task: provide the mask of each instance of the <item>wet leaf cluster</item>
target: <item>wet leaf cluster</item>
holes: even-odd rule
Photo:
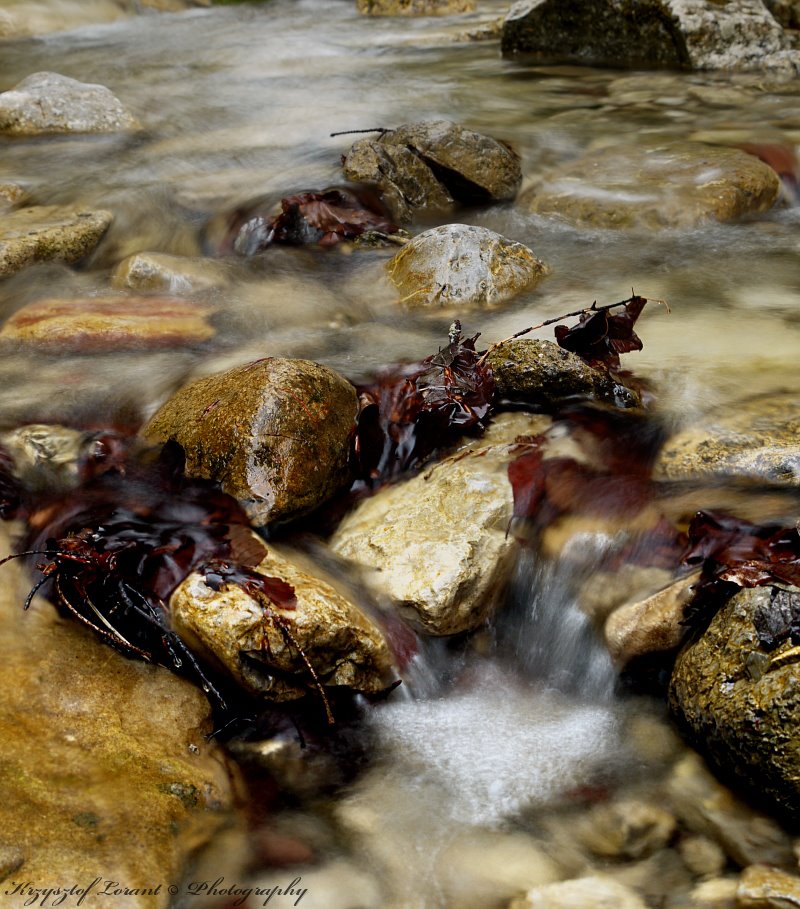
[[[449,344],[421,363],[384,372],[371,384],[358,387],[361,406],[355,446],[355,453],[358,476],[370,482],[379,482],[418,466],[436,450],[452,444],[465,433],[483,431],[492,413],[495,394],[495,382],[490,368],[482,362],[474,346],[478,336],[462,338],[460,323],[454,323]]]

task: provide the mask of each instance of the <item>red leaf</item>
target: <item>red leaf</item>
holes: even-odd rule
[[[581,314],[578,325],[570,328],[564,325],[557,325],[554,331],[558,344],[563,348],[579,355],[591,365],[609,368],[615,368],[620,365],[619,354],[642,349],[643,343],[634,330],[634,325],[647,302],[646,298],[635,296],[623,306],[623,312],[612,316],[609,309],[601,309]]]

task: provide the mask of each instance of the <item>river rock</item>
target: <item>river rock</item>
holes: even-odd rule
[[[451,15],[473,11],[475,7],[475,0],[357,0],[357,10],[363,14],[377,16],[414,16],[437,15]]]
[[[98,84],[86,83],[52,72],[41,72],[30,75],[12,89],[0,94],[0,133],[17,136],[66,133],[105,133],[140,129],[139,124],[107,87]]]
[[[419,214],[441,214],[453,207],[454,201],[447,189],[439,182],[430,167],[408,147],[388,142],[363,139],[353,145],[343,161],[344,176],[350,181],[374,185],[380,190],[382,199],[396,223],[407,223]]]
[[[26,490],[36,491],[63,492],[77,486],[79,479],[79,464],[81,457],[87,450],[88,433],[59,425],[31,424],[0,435],[0,445],[10,456],[14,465],[13,472]]]
[[[722,874],[727,863],[727,858],[724,852],[718,844],[707,836],[696,835],[682,837],[677,846],[677,849],[683,862],[691,872],[699,877],[712,879],[717,878]]]
[[[668,804],[683,826],[691,832],[708,837],[721,846],[730,859],[740,867],[758,863],[764,863],[788,868],[796,865],[792,841],[789,836],[772,818],[748,805],[715,778],[697,754],[689,753],[676,764],[667,782]]]
[[[506,576],[514,557],[516,543],[507,533],[513,502],[507,471],[512,445],[500,443],[463,450],[413,478],[385,488],[361,503],[344,519],[330,541],[334,552],[372,570],[364,578],[377,595],[388,596],[406,618],[428,634],[449,635],[477,628],[501,599]]]
[[[800,906],[800,877],[763,865],[755,865],[745,869],[740,878],[736,894],[739,909],[789,909]]]
[[[577,834],[582,843],[595,855],[605,858],[636,860],[650,855],[666,846],[676,830],[676,819],[669,811],[657,805],[637,800],[624,799],[608,804],[598,805],[577,823]]]
[[[793,818],[800,818],[800,742],[796,719],[800,704],[796,661],[800,652],[789,640],[770,652],[761,644],[754,623],[766,615],[791,614],[800,609],[800,589],[767,587],[740,590],[715,616],[705,633],[696,641],[686,646],[677,658],[670,686],[670,703],[716,764],[729,773],[734,773]]]
[[[688,908],[693,909],[741,909],[741,904],[737,901],[738,879],[734,877],[716,877],[700,883],[691,890],[688,896]]]
[[[580,0],[566,8],[557,0],[520,0],[511,9],[504,23],[502,46],[503,54],[531,53],[553,60],[627,67],[660,65],[678,68],[760,70],[767,67],[794,68],[797,61],[788,49],[789,43],[780,26],[759,0],[633,0]]]
[[[699,578],[699,569],[642,601],[624,605],[612,612],[605,624],[604,633],[606,644],[612,657],[617,664],[624,666],[633,659],[649,654],[673,650],[679,646],[686,634],[686,628],[683,624],[685,607],[694,595],[693,586]]]
[[[216,332],[207,319],[212,311],[208,306],[178,298],[165,297],[102,296],[73,299],[46,299],[27,304],[13,314],[0,329],[0,345],[13,349],[23,345],[51,352],[101,352],[123,350],[172,348],[199,344],[212,338]]]
[[[635,891],[622,884],[598,875],[549,884],[531,889],[525,895],[512,901],[508,909],[645,909],[645,904]]]
[[[675,480],[713,475],[751,478],[800,485],[800,397],[794,392],[780,392],[765,396],[759,396],[741,402],[728,412],[705,414],[696,424],[687,426],[666,442],[654,465],[654,475],[659,479]]]
[[[167,254],[154,252],[134,254],[121,261],[112,273],[111,282],[114,287],[133,289],[141,291],[179,294],[207,290],[225,284],[227,280],[225,266],[214,260]]]
[[[523,193],[518,202],[527,210],[544,215],[555,215],[579,226],[599,228],[692,228],[709,221],[724,222],[769,210],[779,198],[781,182],[774,170],[756,158],[738,149],[692,142],[680,142],[660,145],[633,143],[592,151],[580,158],[545,174],[540,183]]]
[[[408,124],[383,134],[379,141],[384,144],[404,146],[411,149],[428,165],[457,201],[469,204],[492,201],[509,201],[515,198],[522,180],[520,158],[507,144],[449,121],[443,120]]]
[[[185,450],[187,475],[213,479],[244,505],[252,522],[261,524],[311,511],[349,482],[348,458],[358,407],[355,389],[334,371],[310,360],[267,358],[195,381],[183,388],[161,407],[142,432],[152,442],[177,441]]]
[[[499,306],[535,283],[550,270],[527,247],[484,228],[459,224],[452,224],[434,228],[418,235],[387,263],[389,278],[401,295],[401,303],[410,308],[435,308],[480,306],[486,308]]]
[[[16,564],[4,565],[0,636],[4,656],[0,664],[0,760],[6,785],[0,805],[0,861],[17,882],[30,881],[34,887],[85,886],[98,876],[134,888],[154,887],[158,882],[179,881],[193,856],[230,820],[231,787],[224,754],[208,736],[213,728],[210,707],[201,690],[164,668],[123,657],[75,622],[60,619],[51,605],[37,597],[26,613],[21,606],[30,581],[22,578]],[[131,895],[118,901],[131,909],[166,909],[172,899],[163,886],[156,896]],[[5,534],[2,552],[11,547]]]
[[[0,211],[5,211],[22,204],[27,200],[27,194],[23,188],[17,184],[6,182],[0,182]]]
[[[593,397],[629,404],[639,403],[639,395],[616,381],[606,371],[589,366],[582,358],[562,348],[552,341],[516,339],[505,343],[489,352],[487,362],[492,369],[499,396],[515,400],[549,407],[574,396]]]
[[[46,261],[77,262],[93,251],[112,221],[112,213],[105,211],[85,211],[66,206],[35,206],[17,210],[4,216],[0,231],[0,279],[12,274],[36,262]]]
[[[170,604],[173,627],[194,649],[221,665],[243,686],[254,693],[276,701],[297,699],[315,690],[313,677],[300,651],[304,654],[322,685],[326,687],[344,687],[361,692],[381,692],[395,681],[391,654],[381,630],[355,606],[336,591],[330,584],[301,567],[272,543],[256,571],[283,580],[294,588],[297,604],[293,610],[259,602],[233,583],[217,590],[207,585],[202,574],[193,573],[174,592]]]

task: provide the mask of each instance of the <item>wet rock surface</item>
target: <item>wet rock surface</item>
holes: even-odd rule
[[[452,224],[431,229],[415,237],[387,263],[389,279],[401,296],[401,303],[410,308],[497,307],[535,284],[549,269],[527,247],[484,228],[458,224]]]
[[[375,16],[415,16],[438,15],[452,15],[472,11],[475,7],[475,0],[357,0],[357,8],[360,13]]]
[[[388,142],[363,139],[353,145],[343,163],[344,174],[350,181],[372,184],[380,190],[383,200],[397,223],[407,223],[419,214],[436,214],[445,213],[454,205],[454,201],[447,189],[438,181],[429,166],[410,149],[405,146]]]
[[[708,415],[695,425],[689,425],[666,442],[655,464],[655,475],[660,478],[671,479],[714,475],[755,478],[796,485],[800,484],[800,398],[793,392],[778,393],[744,400],[720,415]]]
[[[199,259],[163,253],[138,253],[124,259],[114,270],[111,277],[112,284],[116,287],[133,289],[143,291],[179,294],[206,290],[225,284],[227,279],[225,268],[213,260]]]
[[[389,596],[407,619],[429,634],[452,635],[478,627],[498,603],[517,546],[507,533],[512,507],[512,494],[506,471],[513,439],[519,432],[519,422],[511,421],[510,440],[492,443],[503,431],[496,429],[490,444],[467,448],[413,478],[385,488],[363,502],[343,520],[330,542],[334,552],[371,570],[364,578],[377,595]],[[529,427],[539,426],[535,419],[527,421]]]
[[[337,373],[312,361],[275,358],[268,358],[196,381],[180,390],[158,410],[142,432],[152,442],[176,441],[185,450],[187,475],[213,479],[244,505],[253,523],[260,524],[307,512],[329,498],[350,480],[348,461],[358,404],[354,388]]]
[[[800,906],[800,877],[766,866],[755,865],[745,869],[740,879],[736,893],[737,905],[743,909],[787,909],[794,906]]]
[[[800,605],[800,591],[790,588],[785,591],[772,587],[742,589],[718,612],[705,632],[697,641],[686,646],[677,658],[670,685],[670,701],[673,709],[707,750],[714,762],[726,772],[735,774],[791,817],[800,817],[800,746],[795,732],[799,696],[796,681],[796,648],[789,640],[770,652],[760,642],[754,621],[760,612],[778,610],[785,599]]]
[[[105,86],[80,82],[57,73],[41,72],[30,75],[12,89],[0,94],[0,133],[15,136],[32,136],[57,133],[103,133],[134,130],[139,128],[137,121]]]
[[[27,195],[24,189],[17,184],[13,183],[0,181],[0,210],[6,210],[21,204],[26,201]]]
[[[168,348],[198,345],[211,339],[216,332],[209,321],[210,307],[183,299],[167,297],[102,296],[82,299],[45,299],[24,306],[11,316],[0,329],[0,345],[16,348],[23,346],[45,351],[94,352]]]
[[[555,883],[534,888],[523,897],[513,900],[507,909],[590,909],[645,909],[646,905],[633,889],[609,879],[599,876],[591,876]]]
[[[200,574],[192,574],[173,594],[170,604],[174,627],[196,650],[222,666],[249,691],[275,701],[296,699],[316,690],[309,663],[324,687],[344,687],[361,692],[380,692],[395,681],[391,654],[383,634],[375,623],[324,580],[302,567],[285,552],[271,544],[257,569],[260,573],[283,580],[294,588],[297,604],[295,609],[283,609],[279,605],[258,602],[233,583],[215,591]]]
[[[355,143],[343,161],[344,174],[349,180],[372,184],[379,189],[394,218],[402,224],[419,215],[446,213],[455,202],[468,205],[511,200],[516,196],[522,179],[519,156],[506,144],[450,121],[430,121],[411,124],[382,132],[379,137],[362,139]]]
[[[14,474],[26,489],[34,491],[44,490],[61,491],[75,487],[79,481],[79,464],[81,457],[91,444],[87,433],[64,426],[40,424],[32,424],[0,435],[0,443],[12,460]]]
[[[231,785],[221,748],[206,738],[212,729],[209,704],[200,690],[165,669],[121,657],[76,623],[58,618],[52,606],[37,598],[27,613],[21,609],[28,584],[11,564],[4,569],[4,601],[0,616],[0,638],[4,653],[0,674],[4,694],[0,708],[0,764],[6,787],[0,810],[0,869],[42,887],[86,885],[99,875],[143,888],[159,881],[179,880],[192,855],[231,821]],[[124,905],[144,909],[166,909],[170,896],[165,892],[157,896],[128,896]],[[10,546],[4,534],[3,553]],[[41,655],[48,655],[44,672]]]
[[[681,579],[642,601],[624,605],[613,611],[605,623],[604,636],[612,657],[618,665],[625,665],[633,659],[649,654],[672,650],[678,647],[685,637],[687,630],[683,624],[685,607],[693,595],[692,585],[699,579],[699,571]]]
[[[554,404],[574,396],[587,396],[610,400],[620,399],[627,403],[638,402],[638,394],[616,382],[606,371],[591,367],[580,357],[568,351],[552,341],[519,339],[504,343],[488,353],[487,364],[491,367],[500,397],[545,406]]]
[[[51,261],[74,263],[82,259],[94,250],[112,221],[112,213],[105,211],[86,211],[66,206],[35,206],[20,209],[4,216],[0,232],[0,278],[13,274],[36,262]]]
[[[759,0],[657,0],[653,2],[626,3],[621,0],[584,0],[566,7],[557,0],[523,0],[513,6],[504,23],[502,43],[504,54],[535,53],[549,59],[620,66],[655,63],[676,68],[759,70],[770,67],[794,70],[800,60],[789,52],[789,44],[780,26]]]
[[[579,226],[602,228],[690,228],[714,220],[724,222],[769,210],[780,197],[780,179],[771,168],[753,156],[737,149],[687,142],[661,145],[631,144],[590,152],[577,160],[544,174],[540,183],[521,195],[519,204],[529,211],[544,215],[555,215]]]
[[[775,820],[744,801],[716,779],[699,755],[690,752],[681,757],[671,771],[666,783],[666,794],[670,801],[671,809],[685,828],[695,834],[707,837],[720,846],[732,862],[741,867],[761,863],[788,868],[796,865],[792,839]]]

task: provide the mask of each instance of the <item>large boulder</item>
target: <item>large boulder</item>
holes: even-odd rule
[[[550,270],[527,247],[484,228],[460,224],[450,224],[430,229],[411,240],[386,264],[390,280],[401,295],[401,303],[410,308],[497,307],[534,284]]]
[[[781,183],[775,171],[755,157],[737,149],[691,142],[658,145],[633,143],[617,145],[588,153],[578,159],[544,174],[540,182],[521,195],[519,202],[526,210],[545,215],[555,215],[579,226],[603,228],[691,228],[709,221],[728,221],[769,210],[779,198]]]
[[[515,436],[526,431],[534,433],[541,428],[542,418],[528,417],[526,421],[508,420],[510,432],[504,440],[502,432],[493,433],[486,444],[469,446],[422,474],[384,489],[361,503],[342,522],[330,542],[334,552],[371,570],[364,578],[378,596],[388,596],[402,614],[420,629],[434,635],[452,635],[478,627],[498,604],[517,546],[508,531],[514,501],[506,472]]]
[[[382,132],[376,139],[367,138],[357,141],[343,161],[344,174],[349,180],[372,184],[378,188],[396,220],[403,222],[411,220],[417,214],[445,212],[454,201],[468,205],[511,200],[516,196],[522,178],[519,156],[505,143],[452,122],[443,120],[413,123]]]
[[[97,84],[83,83],[71,78],[50,72],[39,72],[29,76],[12,89],[0,94],[0,133],[17,136],[65,133],[105,133],[140,129],[136,120],[107,87]]]
[[[797,721],[800,705],[797,665],[800,650],[788,639],[777,647],[767,647],[757,628],[780,622],[794,626],[800,613],[800,589],[768,587],[742,589],[716,614],[705,633],[684,648],[677,658],[670,685],[670,705],[715,763],[727,773],[734,774],[794,820],[800,819],[800,738]]]
[[[240,500],[254,523],[261,524],[313,510],[350,480],[348,461],[358,407],[355,389],[333,370],[309,360],[267,358],[195,381],[184,387],[162,406],[143,430],[144,437],[153,442],[177,441],[185,451],[187,475],[214,479],[224,490]]]
[[[792,52],[782,28],[759,0],[579,0],[566,4],[558,0],[520,0],[511,9],[504,23],[502,41],[503,53],[507,55],[522,53],[535,54],[548,59],[616,66],[658,65],[684,68],[756,70],[772,67],[794,71],[800,63],[800,56]]]
[[[671,480],[714,476],[742,477],[800,485],[800,397],[794,392],[784,392],[751,398],[740,402],[727,412],[703,415],[698,421],[680,430],[666,442],[653,467],[656,478]]]
[[[4,216],[0,231],[0,278],[13,274],[36,262],[55,261],[74,263],[82,259],[94,250],[113,219],[111,213],[106,211],[87,211],[65,206],[35,206],[17,210]]]
[[[313,672],[323,687],[344,687],[360,692],[381,692],[394,682],[392,656],[381,630],[371,619],[324,580],[271,544],[257,571],[292,585],[297,602],[293,609],[282,608],[279,604],[258,601],[234,583],[215,590],[200,573],[191,574],[172,595],[170,609],[173,627],[195,650],[222,667],[250,692],[275,701],[293,700],[315,691]]]
[[[3,600],[0,612],[0,768],[6,784],[0,806],[0,880],[7,895],[12,885],[3,872],[39,888],[86,886],[96,878],[121,882],[129,888],[151,888],[162,882],[159,894],[130,894],[120,902],[130,909],[167,909],[171,901],[166,882],[179,881],[202,846],[231,821],[232,792],[225,757],[209,735],[213,728],[209,703],[198,688],[164,668],[122,657],[77,623],[60,620],[52,606],[38,597],[26,613],[21,607],[28,586],[12,563],[3,567]],[[7,552],[11,544],[3,534],[2,552]]]
[[[140,296],[108,296],[71,299],[46,299],[27,304],[15,312],[0,328],[0,345],[6,349],[18,349],[22,346],[53,352],[90,352],[171,348],[196,345],[209,340],[216,334],[209,321],[210,307],[180,298]]]
[[[639,403],[639,395],[617,382],[607,371],[591,367],[581,357],[564,349],[553,341],[515,339],[490,350],[486,363],[491,367],[499,396],[542,406],[551,406],[572,397],[594,397],[627,405]]]

